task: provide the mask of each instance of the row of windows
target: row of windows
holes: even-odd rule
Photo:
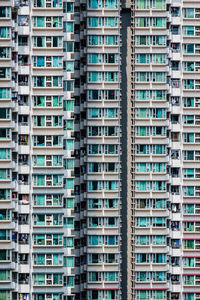
[[[95,64],[110,63],[114,64],[112,63],[118,64],[119,62],[119,54],[116,54],[112,53],[114,54],[107,53],[101,54],[103,53],[91,53],[89,54],[88,54],[87,58],[88,64]]]
[[[50,206],[57,207],[55,206],[61,207],[73,209],[74,207],[74,199],[72,198],[64,198],[63,200],[62,194],[53,194],[47,193],[49,194],[32,194],[34,206]]]
[[[163,181],[136,181],[136,191],[142,191],[144,192],[153,190],[154,191],[166,191],[167,186],[167,182]],[[197,196],[200,194],[198,186],[183,186],[183,195],[186,196],[192,197]],[[170,191],[174,194],[175,193],[179,195],[180,194],[180,190],[178,189],[175,190],[177,191]]]
[[[113,282],[117,282],[119,279],[119,273],[117,272],[88,272],[88,282],[97,282],[102,281]]]
[[[156,299],[154,300],[163,299],[167,299],[167,294],[166,290],[151,290],[153,291],[147,290],[137,290],[136,293],[136,299],[139,300],[145,300]]]
[[[136,82],[151,82],[149,81],[156,82],[160,82],[165,83],[166,81],[166,73],[164,72],[136,72]]]
[[[146,108],[136,108],[136,118],[143,118],[148,119],[152,117],[156,119],[158,118],[159,119],[165,119],[166,117],[166,109],[162,108],[152,108],[154,109]]]
[[[88,181],[88,191],[104,191],[102,190],[109,191],[118,191],[119,189],[119,182],[117,181],[112,180],[108,181],[99,181],[95,180],[97,181]]]
[[[147,300],[154,299],[158,300],[159,299],[163,299],[163,300],[167,299],[167,294],[166,290],[151,290],[153,291],[147,290],[137,290],[136,293],[136,299],[139,300]],[[200,294],[198,293],[184,293],[183,295],[183,299],[186,300],[196,300],[200,299]],[[171,296],[173,297],[174,294],[174,298],[170,298],[173,299],[177,299],[177,295],[179,295],[179,293],[172,293]]]
[[[167,153],[166,151],[167,149],[166,145],[154,145],[156,144],[150,145],[140,144],[138,145],[137,143],[136,148],[136,154],[144,154],[144,155],[152,153],[153,154],[159,155],[163,155]]]
[[[36,16],[38,17],[33,17],[33,29],[34,27],[43,28],[47,28],[45,27],[50,28],[50,27],[57,28],[62,28],[62,17],[55,17],[57,16],[52,17],[50,16],[46,17],[40,16]]]
[[[91,9],[102,9],[100,8],[109,9],[117,9],[118,7],[118,1],[116,0],[89,0],[88,3],[88,8]]]
[[[112,300],[118,300],[120,296],[118,290],[101,290],[95,289],[97,290],[88,290],[88,296],[87,300],[92,300],[96,299],[97,300],[104,299],[109,300],[107,299]]]
[[[166,163],[136,163],[136,172],[139,173],[145,173],[153,171],[151,172],[155,173],[166,173]]]
[[[117,217],[89,217],[88,220],[88,228],[100,228],[104,226],[105,227],[118,227],[119,223],[119,218]]]
[[[162,126],[151,126],[153,127],[147,126],[136,126],[136,136],[152,136],[150,135],[155,136],[161,136],[165,137],[166,135],[166,127]]]
[[[63,117],[61,116],[51,116],[47,115],[49,116],[33,116],[33,127],[62,127],[63,125]]]
[[[147,282],[151,281],[155,282],[159,281],[157,282],[163,282],[167,280],[166,276],[166,272],[162,272],[156,271],[158,272],[136,272],[136,282]]]
[[[136,9],[148,9],[165,10],[166,8],[166,0],[136,0]]]
[[[91,210],[96,209],[94,210],[99,209],[104,209],[102,208],[109,209],[118,209],[119,207],[119,200],[117,199],[98,199],[100,198],[96,199],[92,199],[88,198],[88,209]]]
[[[63,60],[62,56],[33,56],[33,63],[34,67],[45,67],[62,68],[63,66]]]
[[[88,129],[88,137],[99,137],[104,135],[105,136],[119,136],[119,128],[116,126],[89,126]]]
[[[166,199],[136,199],[136,209],[151,209],[149,208],[158,209],[166,209],[167,205],[166,206],[167,202]]]
[[[167,263],[167,255],[162,253],[152,253],[154,254],[146,253],[137,253],[136,256],[136,263],[139,264],[151,264],[149,263],[158,264],[162,264]]]
[[[88,46],[103,46],[101,45],[110,46],[119,46],[119,36],[117,35],[88,35],[87,40]]]
[[[106,27],[111,28],[116,28],[118,27],[119,19],[118,17],[88,17],[87,21],[88,27],[98,27],[102,28],[102,26],[106,28]]]
[[[41,8],[39,7],[54,8],[62,8],[63,1],[61,0],[49,0],[51,1],[47,0],[34,0],[33,6],[36,8],[36,7]]]
[[[161,136],[165,137],[166,135],[166,127],[158,126],[151,127],[147,126],[137,126],[136,129],[136,135],[137,137],[150,136]],[[186,143],[198,143],[199,141],[199,134],[197,133],[183,133],[183,142]],[[174,136],[174,140],[178,141],[178,140],[177,136],[176,139]],[[145,154],[147,153],[142,153]]]
[[[88,235],[88,246],[100,246],[104,245],[113,246],[117,246],[119,243],[119,236],[115,235]],[[88,263],[90,264],[97,263],[101,263],[104,262],[100,259],[94,258],[94,255],[90,254],[88,254]],[[105,257],[104,260],[105,263],[118,262],[119,257],[115,258],[112,260],[109,259]],[[106,254],[103,255],[106,256]],[[117,255],[116,253],[115,256]]]
[[[100,89],[90,90],[90,88],[87,92],[87,96],[88,100],[119,100],[119,96],[120,96],[119,90],[104,90]]]
[[[63,162],[62,157],[61,155],[34,155],[33,158],[33,165],[36,166],[49,167],[47,166],[56,167],[61,167],[63,166]]]
[[[135,20],[136,29],[138,27],[146,28],[145,27],[162,28],[166,28],[166,18],[164,17],[136,17]]]
[[[157,227],[166,227],[167,225],[167,219],[163,217],[152,217],[154,218],[146,217],[137,217],[136,220],[136,227],[150,227],[148,226]]]
[[[36,214],[38,215],[33,214],[33,224],[37,226],[62,226],[63,224],[63,214],[44,214]],[[71,224],[70,228],[73,227],[73,218],[69,218],[69,224]]]
[[[135,90],[136,100],[148,100],[153,99],[151,100],[166,101],[167,99],[167,95],[166,90]]]
[[[167,58],[166,54],[136,54],[136,63],[139,64],[151,64],[149,63],[156,64],[166,64],[167,60]]]
[[[119,153],[119,145],[109,144],[105,145],[99,144],[91,144],[89,145],[88,146],[88,154],[90,155],[101,154],[105,153],[103,154],[115,155]]]
[[[136,46],[151,46],[149,45],[156,46],[166,46],[167,42],[167,36],[163,35],[154,35],[156,36],[150,35],[137,35],[135,36]]]
[[[115,82],[119,81],[119,73],[117,72],[88,72],[88,82],[103,82],[101,81],[110,82]]]
[[[88,163],[88,173],[93,173],[110,172],[119,172],[119,163],[114,163],[110,162],[112,163]]]
[[[88,118],[96,119],[97,118],[101,118],[102,120],[103,116],[105,118],[118,118],[118,116],[119,110],[116,108],[88,108]]]

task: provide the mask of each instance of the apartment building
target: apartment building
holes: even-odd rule
[[[126,264],[126,268],[122,271],[124,299],[150,299],[193,300],[200,299],[199,252],[200,246],[199,223],[200,217],[199,203],[200,189],[199,172],[200,136],[199,129],[200,109],[200,77],[199,73],[200,59],[199,43],[200,29],[200,2],[189,0],[134,0],[123,4],[122,15],[122,28],[126,21],[126,16],[130,15],[131,22],[125,30],[127,43],[127,59],[125,59],[127,76],[126,82],[122,80],[122,88],[126,89],[124,103],[127,108],[122,119],[127,115],[127,149],[121,150],[128,154],[122,157],[122,166],[126,163],[127,177],[123,177],[122,189],[127,195],[127,206],[122,216],[123,220],[127,222],[127,245],[123,246],[127,253],[122,255],[122,259]]]
[[[132,1],[104,0],[73,1],[59,0],[1,0],[0,5],[0,300],[134,300],[196,300],[200,299],[200,250],[200,132],[200,75],[200,2],[189,0],[136,0]]]
[[[121,299],[120,284],[120,96],[120,7],[118,0],[66,1],[62,0],[1,0],[0,5],[0,300],[70,300]]]

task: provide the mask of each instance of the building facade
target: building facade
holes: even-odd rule
[[[119,1],[106,0],[102,1],[26,0],[1,0],[0,5],[0,300],[33,300],[120,299],[120,139],[120,26]]]
[[[199,131],[200,119],[200,55],[200,2],[189,0],[136,0],[132,1],[106,0],[1,0],[0,5],[0,300],[146,300],[200,300],[200,277],[199,273],[200,259],[200,181],[200,135]]]
[[[131,11],[131,24],[127,26],[127,68],[129,77],[122,87],[127,87],[127,122],[128,136],[127,153],[127,178],[124,178],[124,191],[127,195],[127,217],[121,216],[127,220],[127,272],[122,270],[122,278],[126,277],[126,283],[122,283],[125,294],[124,299],[170,299],[193,300],[200,299],[199,276],[199,243],[200,239],[199,230],[199,188],[199,120],[200,116],[199,105],[199,66],[200,62],[199,53],[200,5],[199,1],[179,0],[137,0],[124,3],[124,10],[121,17]],[[129,66],[131,61],[131,70]]]

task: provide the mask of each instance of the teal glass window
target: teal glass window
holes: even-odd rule
[[[74,189],[74,179],[70,178],[69,177],[66,181],[66,189]]]
[[[136,181],[136,190],[139,191],[149,191],[150,189],[150,182],[148,181]]]
[[[11,95],[10,88],[0,88],[0,99],[10,99]]]
[[[70,41],[64,41],[63,44],[63,51],[66,52],[74,52],[74,42]]]
[[[195,27],[193,26],[183,26],[184,37],[185,36],[194,36],[195,34]]]
[[[193,204],[185,204],[184,207],[184,214],[194,214],[195,212],[194,207],[195,209],[195,205]]]
[[[184,53],[190,54],[194,54],[195,53],[195,49],[194,44],[183,44],[184,49]]]
[[[36,27],[45,27],[45,18],[43,17],[33,17],[33,26]]]
[[[148,90],[136,90],[136,100],[140,100],[144,101],[145,100],[149,100],[150,98],[150,91]]]
[[[11,28],[9,27],[0,27],[0,38],[10,38],[11,36]]]
[[[150,55],[148,54],[136,54],[136,63],[139,64],[149,64],[150,62]]]
[[[112,35],[105,35],[104,38],[104,44],[106,45],[110,45],[110,46],[114,45],[118,45],[118,36]]]
[[[184,88],[185,89],[194,89],[194,88],[195,84],[194,86],[195,80],[191,79],[186,79],[188,80],[183,80]]]
[[[72,61],[64,61],[63,67],[64,71],[71,72],[75,71],[74,70],[74,62]]]
[[[195,18],[195,9],[193,8],[185,8],[183,9],[184,17],[185,18],[191,18],[191,19]]]
[[[184,188],[183,186],[184,196],[194,196],[195,194],[194,193],[195,191],[194,186],[185,186]]]
[[[116,0],[104,0],[104,7],[110,9],[117,9],[118,7],[118,1]]]
[[[140,137],[145,136],[149,136],[150,132],[150,128],[146,126],[137,126],[136,129],[136,135],[138,136],[142,136]]]
[[[184,107],[194,107],[195,99],[192,97],[185,97],[183,98],[184,102]]]
[[[70,33],[71,31],[71,34],[74,30],[74,26],[73,22],[66,22],[66,32]],[[65,24],[65,23],[64,22],[64,24]]]
[[[149,3],[150,5],[149,0],[136,0],[136,9],[140,9],[144,10],[145,9],[149,9],[150,8]]]
[[[157,28],[166,28],[166,18],[162,17],[153,17],[152,20],[152,27]]]
[[[104,26],[107,27],[118,27],[118,17],[105,17],[104,20]]]

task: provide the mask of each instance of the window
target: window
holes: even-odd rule
[[[152,20],[152,27],[159,28],[166,28],[166,18],[160,17],[153,17]]]
[[[9,68],[2,68],[4,67],[0,68],[0,79],[10,79],[11,77],[11,69]]]
[[[184,178],[194,178],[195,174],[194,170],[195,171],[194,167],[193,169],[191,168],[186,168],[188,169],[184,168],[183,171]]]
[[[64,71],[73,72],[74,70],[74,62],[72,61],[64,61],[63,63],[63,67]]]
[[[193,204],[185,204],[184,207],[184,214],[194,214],[195,213],[194,209],[195,205]]]
[[[195,18],[195,9],[193,8],[184,8],[183,10],[184,18],[191,18],[191,19]]]
[[[185,36],[192,36],[196,35],[193,33],[195,33],[194,29],[195,31],[195,27],[193,26],[183,26],[184,37]]]
[[[183,135],[184,139],[184,143],[194,143],[194,136],[195,138],[194,133],[184,133]]]
[[[150,18],[148,17],[139,17],[141,18],[137,17],[135,18],[136,26],[137,27],[149,27],[150,25]]]
[[[149,100],[150,98],[150,91],[148,90],[136,90],[136,100]]]
[[[141,282],[146,282],[150,280],[150,273],[148,272],[136,272],[136,281]]]
[[[66,52],[74,52],[74,42],[70,41],[64,41],[63,44],[63,51]],[[69,3],[68,1],[67,4]]]
[[[196,88],[194,86],[195,80],[191,79],[187,79],[189,80],[183,80],[184,89],[190,89],[188,90],[193,89]]]
[[[11,28],[9,27],[0,27],[0,37],[1,39],[6,38],[10,38],[11,36]]]
[[[8,7],[2,6],[0,8],[0,18],[10,18],[11,8],[12,7]]]
[[[136,129],[136,136],[141,136],[139,137],[145,136],[149,136],[150,134],[150,128],[146,126],[137,126]]]
[[[145,246],[146,246],[150,244],[150,237],[145,235],[140,235],[142,236],[136,236],[136,245]]]
[[[194,98],[192,97],[185,97],[184,99],[183,97],[184,103],[184,107],[194,107]]]
[[[136,218],[136,226],[139,227],[149,227],[150,225],[150,218],[148,217],[140,217]]]
[[[3,290],[2,288],[1,293],[0,297],[2,297],[0,299],[3,300],[10,300],[11,298],[10,294],[10,290]]]
[[[136,290],[136,299],[139,300],[146,300],[150,299],[150,291],[148,290]]]
[[[64,91],[74,91],[74,81],[72,80],[67,80],[69,81],[64,81],[63,83],[63,87]]]
[[[194,44],[183,44],[184,49],[184,53],[189,54],[194,54]]]

